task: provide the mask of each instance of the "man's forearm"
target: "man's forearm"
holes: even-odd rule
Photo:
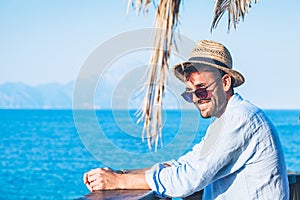
[[[146,180],[146,178],[145,173],[141,173],[141,171],[136,171],[134,172],[133,172],[125,174],[118,174],[119,189],[151,189]],[[137,173],[138,172],[140,173]]]
[[[152,168],[145,168],[141,169],[137,169],[125,170],[123,169],[116,172],[119,172],[123,174],[129,174],[127,173],[134,174],[145,174],[146,171]]]

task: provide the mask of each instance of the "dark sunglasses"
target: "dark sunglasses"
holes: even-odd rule
[[[198,100],[203,100],[209,98],[210,98],[210,94],[211,90],[207,90],[208,86],[209,87],[219,80],[222,77],[217,78],[215,81],[214,81],[208,85],[204,88],[198,88],[194,90],[190,91],[186,91],[180,95],[188,102],[191,103],[193,103],[193,95],[194,93],[196,97],[200,99]]]

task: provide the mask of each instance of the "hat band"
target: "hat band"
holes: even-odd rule
[[[189,61],[200,61],[207,62],[209,63],[218,65],[229,69],[232,69],[230,68],[224,63],[217,60],[205,57],[193,57],[188,60]]]

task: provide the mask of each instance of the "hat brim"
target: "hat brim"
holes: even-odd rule
[[[245,80],[242,74],[235,70],[217,65],[212,63],[203,61],[199,61],[195,60],[196,61],[188,61],[184,62],[174,65],[172,69],[175,76],[180,80],[184,82],[186,82],[184,75],[185,70],[187,65],[189,65],[193,63],[199,64],[205,66],[213,67],[221,70],[230,75],[234,80],[234,82],[233,87],[237,87],[241,85],[245,82]]]

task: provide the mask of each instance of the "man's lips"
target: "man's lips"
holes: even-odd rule
[[[203,100],[199,100],[198,99],[197,104],[203,104],[211,102],[210,101],[210,99],[201,99]]]
[[[211,101],[208,99],[204,99],[206,100],[199,100],[197,103],[200,109],[200,110],[204,110],[208,108],[208,103]]]

